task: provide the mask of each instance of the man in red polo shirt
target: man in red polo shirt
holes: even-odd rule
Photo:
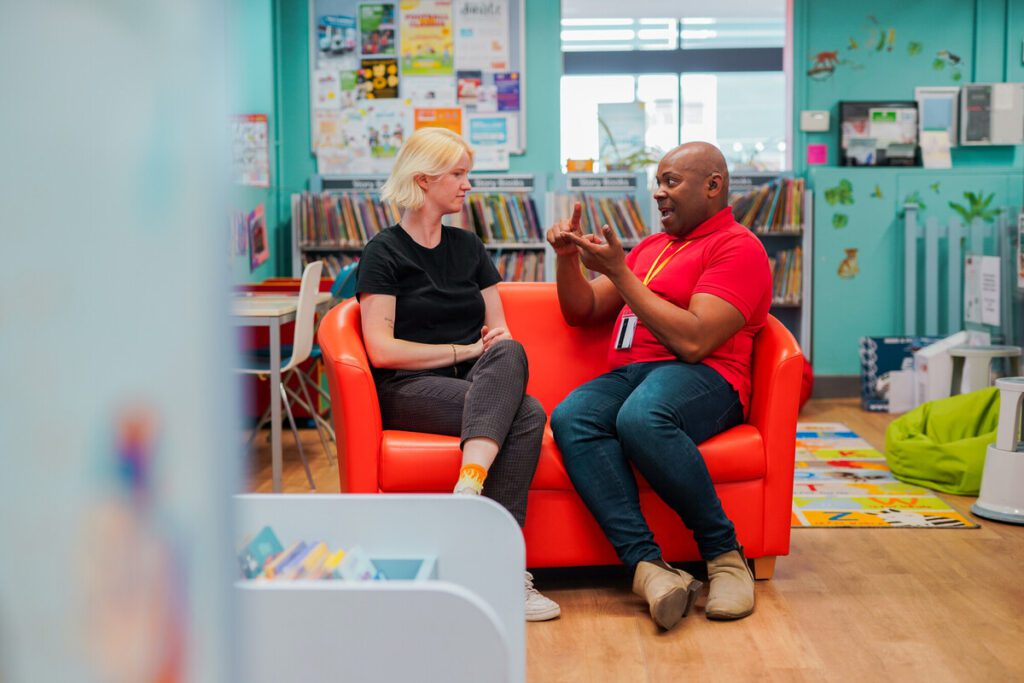
[[[557,288],[563,316],[570,325],[589,325],[616,318],[609,350],[609,372],[577,388],[552,412],[552,427],[573,484],[626,565],[634,568],[633,591],[648,601],[652,617],[662,628],[671,628],[689,611],[702,585],[689,574],[667,565],[642,514],[631,463],[691,530],[707,566],[710,585],[705,615],[712,619],[737,619],[749,615],[754,609],[754,581],[730,521],[723,510],[697,444],[744,421],[749,402],[753,339],[766,320],[771,300],[771,276],[766,252],[758,239],[734,219],[727,202],[729,175],[723,155],[708,143],[688,143],[671,150],[659,163],[655,194],[663,231],[645,238],[627,256],[613,230],[604,225],[600,235],[583,235],[579,227],[580,208],[577,204],[571,218],[557,223],[546,234],[557,255]],[[580,272],[579,261],[602,275],[590,282]]]

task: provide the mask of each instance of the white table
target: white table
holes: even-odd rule
[[[272,473],[273,492],[281,492],[282,468],[281,420],[281,397],[280,393],[281,373],[281,346],[280,331],[282,324],[295,320],[298,300],[298,295],[278,294],[247,293],[231,296],[231,313],[232,321],[236,326],[247,327],[268,327],[270,334],[269,346],[270,350],[269,374],[270,378]],[[319,312],[330,303],[331,297],[330,292],[319,292],[315,300]]]

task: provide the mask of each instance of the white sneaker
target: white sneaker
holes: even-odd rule
[[[533,575],[529,572],[525,572],[525,615],[526,621],[544,621],[553,619],[560,616],[560,609],[559,605],[539,592],[534,586],[533,581]]]

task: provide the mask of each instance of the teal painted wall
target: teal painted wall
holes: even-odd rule
[[[267,114],[270,139],[271,187],[267,189],[241,186],[232,186],[228,204],[231,210],[249,212],[262,202],[271,241],[271,258],[251,273],[248,256],[228,256],[232,282],[260,281],[279,272],[281,254],[277,239],[280,229],[277,223],[277,193],[274,185],[278,180],[275,167],[274,125],[276,121],[274,95],[273,34],[273,0],[230,0],[228,7],[227,38],[230,80],[228,97],[230,114]],[[228,218],[224,217],[224,233],[230,230]],[[224,239],[225,253],[229,255],[228,246],[229,239]]]
[[[273,0],[275,16],[274,57],[278,79],[277,111],[280,115],[280,127],[277,134],[280,142],[280,177],[277,207],[278,227],[275,242],[277,252],[288,254],[283,260],[276,258],[277,275],[291,275],[290,194],[307,189],[309,179],[315,172],[315,160],[311,150],[308,33],[309,29],[308,3],[303,0]],[[526,154],[511,158],[510,173],[535,173],[540,193],[545,191],[553,173],[559,170],[559,85],[561,74],[560,27],[560,3],[549,0],[525,0],[527,143]]]
[[[954,149],[952,170],[837,167],[839,100],[896,99],[912,100],[915,86],[1024,80],[1024,68],[1021,64],[1021,41],[1024,37],[1024,4],[1018,0],[913,0],[897,3],[879,0],[840,4],[829,0],[794,0],[794,170],[806,176],[814,192],[813,359],[816,375],[850,375],[859,373],[857,346],[860,336],[903,334],[903,253],[900,209],[905,199],[916,190],[927,206],[925,213],[946,220],[953,214],[948,202],[964,203],[963,192],[995,193],[994,205],[1019,207],[1024,199],[1024,149],[1018,147]],[[831,111],[831,132],[809,134],[799,132],[799,112],[807,108]],[[814,79],[807,74],[818,53],[836,51],[838,64],[830,77]],[[808,167],[805,162],[806,144],[821,143],[829,145],[829,165]],[[828,204],[824,190],[837,187],[844,178],[852,185],[852,204]],[[837,272],[849,249],[857,249],[858,274],[842,279]],[[945,61],[941,70],[933,66],[942,49],[961,58],[956,67]],[[847,216],[844,228],[832,222],[836,214]],[[890,52],[888,37],[890,28],[894,31]],[[875,49],[883,35],[882,50]]]

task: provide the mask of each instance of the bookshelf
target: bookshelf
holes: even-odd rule
[[[536,179],[532,174],[470,175],[473,188],[468,194],[462,213],[458,216],[449,217],[450,224],[472,230],[481,238],[504,281],[545,281],[547,273],[554,273],[546,265],[546,243],[541,215],[538,211]]]
[[[310,192],[292,194],[293,273],[299,273],[309,260],[323,259],[329,275],[334,276],[341,267],[358,258],[366,241],[382,229],[399,222],[400,214],[398,207],[381,202],[379,194],[387,175],[354,175],[350,176],[314,176],[310,181]],[[504,279],[508,281],[543,281],[546,275],[544,230],[537,207],[535,176],[528,174],[507,174],[503,175],[470,175],[472,186],[461,214],[446,217],[445,224],[472,230],[481,238]]]
[[[796,337],[805,355],[811,358],[811,332],[813,245],[813,193],[806,191],[805,180],[772,173],[737,173],[730,177],[730,201],[737,221],[747,226],[762,241],[769,256],[773,274],[773,302],[771,311]]]

